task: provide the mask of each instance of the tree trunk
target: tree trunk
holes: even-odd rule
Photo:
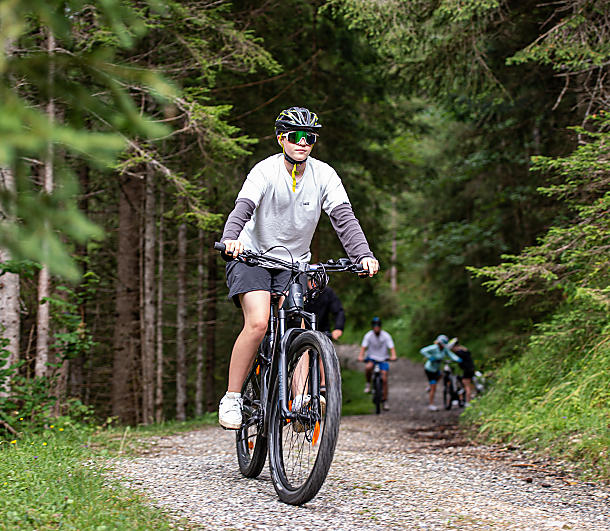
[[[148,167],[146,173],[145,201],[144,214],[143,272],[142,337],[141,362],[142,376],[142,421],[146,426],[154,421],[154,399],[155,325],[155,229],[155,197],[154,174],[152,168]]]
[[[157,289],[157,311],[156,334],[156,383],[155,406],[155,416],[156,422],[162,422],[164,417],[163,412],[163,386],[164,364],[163,335],[163,305],[164,301],[163,292],[164,262],[164,201],[163,188],[160,189],[159,221],[158,244],[158,266]]]
[[[176,416],[177,420],[182,421],[186,420],[187,380],[186,348],[185,339],[186,315],[186,259],[187,237],[187,228],[185,223],[181,223],[178,230],[178,275],[177,298],[176,349]]]
[[[70,360],[69,369],[69,395],[83,401],[85,354],[80,352],[78,356]],[[82,198],[79,202],[79,208],[88,218],[89,214],[89,202],[88,198],[89,188],[89,167],[87,163],[82,163],[79,170],[79,181]],[[87,274],[87,245],[83,244],[76,247],[76,252],[81,259],[84,274]],[[87,303],[83,302],[79,309],[81,317],[81,322],[86,326],[87,320]],[[83,288],[79,286],[78,290],[82,292]]]
[[[202,416],[203,412],[204,386],[204,366],[204,361],[203,346],[204,338],[203,327],[204,300],[205,296],[204,289],[204,267],[203,263],[204,257],[203,249],[205,244],[204,233],[201,229],[198,232],[198,261],[197,270],[198,274],[197,279],[197,338],[196,361],[196,383],[195,406],[195,413],[197,417]]]
[[[38,378],[47,376],[49,329],[49,304],[43,300],[49,296],[50,292],[50,278],[48,266],[43,262],[41,271],[39,272],[38,283],[38,293],[37,332],[35,371],[35,376]],[[47,156],[44,165],[44,175],[43,192],[46,194],[52,194],[54,182],[53,165],[54,148],[52,142],[49,142],[47,148]],[[53,123],[55,120],[55,101],[51,96],[46,106],[46,111],[49,122]],[[47,54],[52,55],[55,48],[55,38],[49,28],[47,42]],[[49,65],[49,83],[51,87],[53,83],[54,69],[52,60]]]
[[[12,273],[5,273],[0,276],[0,331],[0,336],[8,341],[7,345],[0,348],[8,351],[8,356],[3,362],[0,358],[0,371],[11,367],[19,360],[20,314],[19,300],[20,294],[20,279],[18,274]],[[15,194],[15,182],[12,170],[0,168],[0,189],[11,194]],[[10,377],[0,379],[0,397],[6,397],[10,389]],[[9,252],[0,247],[0,263],[10,260]],[[6,219],[11,221],[11,212],[0,212],[0,224]]]
[[[391,251],[390,284],[392,292],[397,292],[398,288],[397,277],[397,222],[396,199],[393,195],[391,202],[391,220],[392,234]]]
[[[206,331],[206,405],[208,411],[215,411],[217,406],[216,402],[215,387],[215,353],[216,349],[215,344],[215,336],[217,316],[217,252],[213,250],[213,244],[217,235],[212,233],[208,247],[207,290]]]
[[[138,254],[139,234],[139,225],[137,207],[140,203],[142,191],[142,183],[137,179],[122,176],[120,180],[121,188],[120,192],[117,265],[116,312],[116,320],[114,334],[114,348],[112,386],[112,414],[125,423],[133,423],[136,419],[136,408],[133,398],[133,375],[136,368],[137,355],[139,344],[139,260]]]

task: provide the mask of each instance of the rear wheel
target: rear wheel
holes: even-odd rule
[[[257,358],[242,388],[243,407],[242,414],[242,426],[236,433],[236,446],[238,462],[241,473],[246,477],[253,478],[259,475],[265,463],[267,448],[267,438],[262,435],[263,423],[263,410],[261,400],[261,391],[262,369]]]
[[[459,377],[456,379],[457,387],[457,395],[458,403],[460,407],[464,407],[465,403],[465,389],[462,381]]]
[[[450,410],[452,406],[452,394],[453,396],[452,389],[451,380],[447,378],[444,382],[443,395],[443,402],[445,410]]]
[[[341,382],[339,365],[334,348],[326,335],[316,331],[307,331],[300,334],[291,344],[287,356],[286,386],[288,391],[288,405],[292,413],[300,413],[299,419],[287,419],[282,415],[279,402],[279,387],[276,383],[269,427],[269,456],[271,477],[278,496],[286,504],[300,505],[312,499],[318,492],[325,480],[333,458],[338,435],[341,410]],[[323,366],[325,383],[325,402],[311,391],[321,386],[319,365]]]

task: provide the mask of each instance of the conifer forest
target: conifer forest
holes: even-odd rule
[[[372,280],[337,274],[331,286],[342,299],[348,321],[343,341],[359,342],[376,314],[393,335],[399,355],[423,362],[418,350],[443,332],[467,344],[491,388],[464,413],[464,422],[486,440],[515,440],[556,447],[574,460],[586,453],[593,467],[608,475],[610,388],[610,4],[603,0],[412,0],[105,0],[0,0],[0,437],[12,438],[22,430],[37,430],[56,417],[134,426],[192,419],[214,411],[226,389],[230,351],[242,325],[242,314],[227,297],[224,263],[214,248],[248,171],[259,161],[281,151],[273,129],[280,110],[299,105],[316,112],[323,127],[312,155],[336,169],[382,271]],[[327,216],[323,212],[311,246],[313,262],[346,256]]]

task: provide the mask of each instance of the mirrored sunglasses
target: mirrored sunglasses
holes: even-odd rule
[[[317,140],[317,134],[309,132],[303,131],[292,131],[287,133],[286,132],[286,137],[290,143],[296,144],[300,143],[302,139],[305,139],[306,144],[311,145],[315,144]]]

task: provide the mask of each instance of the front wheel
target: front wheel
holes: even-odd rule
[[[316,331],[307,331],[300,334],[290,345],[287,355],[286,387],[288,392],[288,406],[292,413],[300,413],[299,419],[288,419],[283,416],[280,407],[278,381],[275,386],[269,426],[269,461],[272,480],[277,494],[283,502],[294,505],[300,505],[312,499],[318,492],[325,480],[332,462],[338,437],[341,409],[341,381],[339,364],[333,345],[325,335]],[[324,397],[315,394],[312,390],[319,389],[323,382],[326,389]]]
[[[379,374],[374,374],[373,381],[373,401],[375,405],[375,410],[376,414],[380,414],[381,410],[382,399],[383,393],[383,388],[382,379]]]
[[[261,402],[261,390],[262,368],[257,358],[246,379],[242,389],[243,406],[242,413],[242,426],[236,433],[236,448],[239,467],[242,474],[247,477],[254,478],[259,475],[265,463],[267,450],[267,439],[262,435],[263,429],[263,406]]]

